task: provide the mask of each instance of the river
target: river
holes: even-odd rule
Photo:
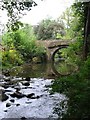
[[[54,72],[50,64],[36,64],[30,65],[32,64],[28,64],[21,66],[12,68],[10,71],[10,76],[5,76],[1,75],[0,86],[1,91],[0,112],[0,119],[5,118],[9,118],[28,119],[45,119],[50,120],[57,119],[58,117],[58,115],[54,113],[54,108],[55,106],[66,98],[64,94],[54,93],[53,94],[50,92],[52,88],[50,86],[57,75]]]

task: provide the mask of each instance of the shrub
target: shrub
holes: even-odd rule
[[[77,73],[67,76],[56,79],[53,83],[52,87],[54,92],[56,92],[57,90],[57,92],[65,94],[68,98],[67,102],[67,106],[68,108],[66,114],[65,112],[62,119],[65,120],[73,119],[74,120],[77,118],[81,119],[81,120],[85,119],[89,119],[90,117],[90,103],[89,105],[90,97],[90,57],[88,57],[87,61],[83,62],[81,66],[80,67],[80,71]],[[60,111],[58,115],[60,116],[60,115],[63,111],[64,110]],[[56,106],[55,112],[57,113],[57,108]],[[58,105],[58,109],[59,111],[59,107]]]

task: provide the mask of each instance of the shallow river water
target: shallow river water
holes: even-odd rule
[[[8,77],[2,76],[0,82],[1,97],[0,106],[0,119],[5,118],[18,118],[22,119],[33,118],[37,118],[44,119],[42,118],[54,119],[58,118],[57,114],[53,113],[54,111],[54,107],[61,101],[65,99],[65,95],[57,93],[51,94],[50,91],[51,89],[49,85],[53,84],[52,83],[52,79],[53,80],[55,79],[49,75],[51,75],[50,71],[48,74],[48,70],[42,65],[38,65],[38,67],[33,65],[33,68],[29,65],[24,66],[11,69],[11,75]],[[3,101],[3,95],[5,98],[5,94],[7,99],[4,99]],[[17,95],[20,94],[20,96]],[[46,67],[48,68],[47,65]],[[39,66],[39,71],[38,69]],[[44,72],[43,70],[44,67]],[[40,68],[41,66],[41,70]],[[38,74],[37,72],[38,70]],[[49,67],[50,69],[50,66]],[[33,70],[33,73],[32,71]],[[5,92],[2,92],[3,91]]]

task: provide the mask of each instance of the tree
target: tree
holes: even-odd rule
[[[90,46],[90,39],[89,41],[90,37],[90,2],[78,2],[74,4],[75,10],[75,14],[80,17],[78,17],[79,19],[80,24],[79,22],[80,27],[78,27],[82,30],[82,34],[84,37],[83,52],[83,58],[85,61],[90,53],[90,48],[89,50]]]
[[[15,61],[15,65],[19,57],[17,56],[21,56],[21,57],[25,62],[27,61],[31,62],[29,61],[33,59],[31,58],[38,56],[38,57],[42,57],[43,59],[45,52],[45,51],[44,47],[36,44],[36,38],[33,31],[32,26],[28,25],[29,24],[25,24],[22,26],[24,27],[16,31],[8,32],[7,33],[3,35],[2,40],[3,45],[5,46],[5,51],[3,53],[3,57],[2,55],[4,65],[5,63],[9,63],[10,65],[10,59],[12,60],[13,57],[13,64]],[[20,63],[20,58],[19,61]]]
[[[72,19],[72,11],[71,6],[69,9],[68,7],[64,13],[63,11],[63,13],[60,17],[60,19],[64,21],[66,25],[66,28],[69,29],[70,27],[70,23]]]
[[[90,1],[85,8],[85,14],[86,18],[85,23],[85,29],[84,27],[85,31],[84,36],[85,37],[84,44],[84,51],[83,55],[84,59],[87,59],[87,57],[90,53]]]
[[[73,33],[76,32],[76,28],[75,27],[77,26],[78,21],[77,21],[77,17],[76,16],[74,16],[74,14],[73,14],[74,10],[72,6],[68,8],[63,12],[62,15],[58,18],[58,21],[63,21],[64,24],[65,24],[65,33],[66,33],[65,36],[63,37],[63,39],[72,39],[73,37],[75,37],[75,34]],[[73,32],[73,30],[75,31]],[[75,30],[74,30],[75,29]]]
[[[48,19],[44,19],[46,20],[42,20],[37,26],[34,26],[34,31],[37,37],[37,39],[41,40],[52,39],[56,39],[58,33],[59,34],[62,36],[65,34],[64,28],[64,24],[60,22],[54,20]]]
[[[1,6],[0,7],[1,10],[6,10],[7,12],[7,16],[9,17],[8,21],[7,26],[9,29],[10,30],[14,30],[12,31],[18,30],[21,25],[22,27],[22,23],[18,20],[22,17],[20,16],[25,14],[25,11],[29,10],[27,11],[31,10],[32,7],[37,5],[36,2],[35,2],[32,0],[28,1],[30,0],[19,0],[21,1],[17,0],[18,1],[12,0],[7,0],[9,1],[5,0],[1,0],[0,3]]]

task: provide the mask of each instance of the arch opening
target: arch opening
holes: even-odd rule
[[[60,47],[56,50],[54,52],[52,56],[52,59],[54,67],[59,74],[62,75],[68,75],[74,72],[75,72],[76,67],[74,63],[71,62],[68,53],[67,55],[67,50],[68,46],[62,46]]]
[[[52,61],[55,62],[55,57],[60,59],[57,60],[61,60],[62,56],[62,49],[65,49],[69,46],[62,46],[58,48],[53,52],[52,59]]]

